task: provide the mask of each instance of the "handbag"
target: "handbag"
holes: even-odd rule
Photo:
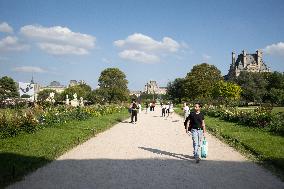
[[[208,141],[207,143],[205,136],[202,142],[201,151],[201,156],[202,158],[206,158],[208,155]]]

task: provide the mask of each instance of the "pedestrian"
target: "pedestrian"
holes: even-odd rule
[[[166,114],[168,114],[167,117],[169,116],[170,102],[168,102],[166,106]]]
[[[162,117],[165,117],[166,109],[166,104],[165,106],[162,102]]]
[[[184,122],[190,113],[190,109],[185,102],[183,106],[184,118]]]
[[[169,106],[169,113],[171,116],[172,119],[172,115],[174,111],[173,105],[172,101]]]
[[[152,105],[152,111],[154,111],[155,107],[155,102],[153,102]]]
[[[149,106],[148,102],[145,103],[146,110],[146,114],[147,114]]]
[[[132,111],[131,116],[131,123],[136,124],[137,120],[137,116],[138,106],[135,100],[133,100],[131,106],[131,113]]]
[[[190,113],[188,117],[186,119],[184,123],[186,131],[187,132],[189,132],[189,130],[192,134],[193,146],[193,150],[194,156],[196,163],[199,163],[201,159],[199,157],[199,149],[202,143],[202,140],[203,136],[205,137],[206,130],[204,118],[204,114],[200,112],[202,107],[200,103],[196,103],[194,107],[195,111]]]
[[[138,103],[138,113],[141,113],[142,109],[142,107],[140,103]]]
[[[149,105],[150,107],[150,111],[152,111],[152,103],[151,101]]]

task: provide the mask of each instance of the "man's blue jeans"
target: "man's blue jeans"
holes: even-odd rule
[[[193,129],[191,131],[192,135],[193,145],[194,152],[193,150],[194,156],[194,158],[197,159],[199,158],[199,148],[201,145],[203,134],[203,130]]]

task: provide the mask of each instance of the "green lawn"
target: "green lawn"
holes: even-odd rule
[[[28,173],[31,172],[49,162],[50,162],[68,150],[85,141],[93,136],[97,133],[104,131],[113,125],[129,117],[127,110],[122,111],[122,112],[104,116],[92,118],[85,121],[73,121],[73,122],[61,125],[57,125],[39,130],[33,134],[22,134],[12,138],[0,139],[0,187],[1,188],[14,181],[19,180]]]
[[[274,113],[284,112],[284,107],[274,107],[272,111]]]
[[[226,142],[251,159],[252,159],[270,169],[280,177],[284,182],[284,137],[276,135],[267,131],[257,128],[252,128],[241,125],[235,123],[224,121],[218,118],[206,116],[205,121],[207,130],[214,135]],[[178,109],[175,111],[181,115],[182,115],[182,110]]]

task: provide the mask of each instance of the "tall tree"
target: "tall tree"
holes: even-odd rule
[[[12,98],[19,97],[19,94],[17,84],[12,78],[5,76],[1,78],[0,79],[0,100],[6,99],[8,98]]]
[[[241,88],[240,86],[234,83],[230,82],[226,82],[222,80],[218,82],[214,85],[212,92],[212,95],[214,99],[223,100],[221,101],[227,102],[231,100],[237,100],[240,98],[242,89]]]
[[[266,88],[268,84],[267,80],[265,79],[265,75],[260,73],[246,72],[241,72],[239,76],[236,79],[237,84],[239,84],[242,88],[242,96],[246,101],[250,101],[260,103],[262,102],[264,97],[267,93],[267,89]]]
[[[98,81],[99,83],[100,89],[99,87],[100,94],[103,94],[105,100],[110,103],[112,102],[125,101],[128,99],[129,95],[129,91],[127,86],[128,82],[126,78],[126,76],[122,71],[117,68],[108,68],[102,71]]]
[[[186,97],[185,96],[185,86],[184,88],[185,83],[185,79],[183,78],[176,78],[173,82],[169,82],[167,86],[167,93],[170,99],[173,100],[177,100],[179,104],[180,103],[182,102],[182,98]]]
[[[188,97],[194,99],[211,97],[211,94],[214,84],[221,80],[223,80],[220,70],[217,69],[214,65],[210,65],[206,63],[202,63],[202,64],[194,66],[191,71],[187,75],[185,79],[185,92]]]

